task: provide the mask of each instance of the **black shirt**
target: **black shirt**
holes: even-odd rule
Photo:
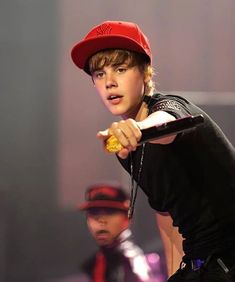
[[[213,253],[224,253],[228,252],[235,257],[235,152],[234,148],[216,123],[204,112],[199,108],[182,97],[170,95],[163,95],[158,93],[151,97],[148,102],[150,113],[158,110],[162,110],[168,112],[177,118],[189,115],[203,114],[205,123],[184,133],[179,134],[173,143],[165,145],[147,143],[145,147],[143,166],[141,176],[139,181],[139,185],[148,197],[151,207],[157,211],[168,212],[172,217],[174,226],[178,226],[181,233],[184,239],[183,248],[187,258],[204,258]],[[134,178],[137,182],[137,177],[140,160],[141,148],[140,146],[132,155],[134,170]],[[126,160],[119,159],[124,168],[130,173],[130,155]]]

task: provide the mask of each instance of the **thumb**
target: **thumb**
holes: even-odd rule
[[[107,128],[106,130],[100,131],[97,133],[96,137],[99,139],[104,140],[108,138],[110,136],[109,131]]]

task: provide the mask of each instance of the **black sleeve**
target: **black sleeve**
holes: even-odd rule
[[[204,117],[204,112],[192,103],[186,99],[180,96],[172,95],[167,95],[159,93],[155,96],[153,96],[152,102],[151,100],[151,105],[149,108],[149,114],[150,114],[157,111],[164,111],[172,115],[177,119],[185,117],[191,115],[203,114]],[[195,134],[195,128],[193,128],[181,133],[177,134],[177,139],[176,137],[175,141],[181,139],[181,137],[191,135],[191,133]]]
[[[190,112],[189,109],[187,107],[186,100],[182,99],[179,98],[181,97],[177,97],[177,98],[173,96],[165,95],[164,98],[163,98],[158,101],[151,107],[150,112],[151,113],[158,111],[164,111],[169,113],[177,118],[181,118],[192,114]]]

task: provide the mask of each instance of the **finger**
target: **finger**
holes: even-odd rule
[[[113,135],[117,138],[119,142],[123,147],[127,147],[129,144],[128,137],[127,139],[126,133],[127,135],[126,131],[128,131],[128,128],[125,128],[125,126],[120,126],[121,124],[121,122],[118,123],[116,122],[112,124],[111,129]]]
[[[129,154],[129,150],[126,148],[124,148],[118,152],[117,155],[122,159],[126,159],[127,158]]]
[[[136,122],[132,122],[132,120],[128,120],[124,122],[121,121],[119,125],[119,127],[124,135],[128,142],[128,145],[126,146],[130,146],[133,149],[135,149],[141,136],[141,133],[137,125],[136,126]]]
[[[126,121],[128,125],[132,130],[132,132],[135,137],[137,141],[139,141],[142,135],[140,128],[138,125],[138,124],[135,120],[131,119],[127,119]]]

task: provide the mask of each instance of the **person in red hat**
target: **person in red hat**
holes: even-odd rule
[[[133,214],[138,187],[142,189],[147,196],[150,205],[156,212],[157,221],[165,250],[169,277],[168,282],[188,281],[203,282],[212,282],[235,281],[235,151],[233,146],[217,124],[201,109],[183,97],[179,96],[163,94],[155,91],[153,79],[152,54],[149,40],[137,24],[131,22],[117,21],[105,21],[91,29],[83,39],[74,45],[71,54],[73,62],[81,69],[91,76],[92,81],[104,104],[113,115],[122,117],[118,121],[114,122],[105,130],[98,132],[97,136],[105,146],[106,150],[115,153],[122,166],[127,170],[131,177],[132,187],[129,215]],[[181,123],[199,116],[204,122],[185,131],[176,131]]]
[[[104,184],[95,184],[86,190],[86,202],[79,206],[79,209],[85,213],[88,227],[90,232],[94,238],[99,248],[95,255],[83,264],[83,270],[90,278],[92,282],[163,282],[164,275],[160,268],[160,258],[158,254],[152,252],[151,257],[155,259],[155,263],[149,264],[148,259],[149,255],[145,255],[141,248],[134,243],[132,239],[132,234],[129,228],[129,220],[127,214],[129,206],[129,196],[122,187],[116,185]]]

